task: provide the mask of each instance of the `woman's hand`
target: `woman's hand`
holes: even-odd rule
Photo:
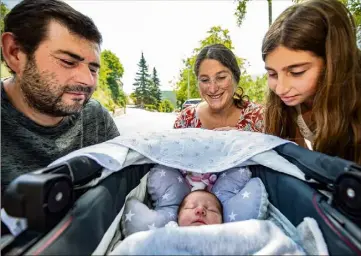
[[[225,126],[227,127],[222,127],[213,129],[213,130],[218,131],[226,131],[233,130],[237,130],[237,128],[235,127]]]

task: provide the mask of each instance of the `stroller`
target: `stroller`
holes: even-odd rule
[[[198,149],[211,150],[203,141],[212,141],[219,154],[225,150],[233,153],[214,159],[215,172],[228,169],[225,159],[232,158],[232,166],[248,166],[253,176],[260,178],[267,190],[270,203],[274,206],[296,227],[306,216],[316,220],[325,240],[330,255],[361,255],[361,166],[346,160],[311,151],[275,137],[253,133],[225,132],[205,131],[199,129],[171,130],[168,134],[154,132],[147,134],[135,133],[121,136],[111,141],[76,151],[58,160],[48,167],[19,177],[10,184],[4,195],[4,208],[9,215],[27,219],[27,229],[15,237],[10,235],[1,238],[1,255],[63,255],[104,255],[110,253],[124,238],[119,228],[120,219],[123,214],[125,202],[130,195],[136,195],[146,203],[149,199],[145,187],[147,176],[152,167],[157,163],[180,168],[176,161],[180,163],[194,153],[191,148],[197,147],[198,151],[197,159],[201,159],[203,152]],[[281,159],[297,169],[304,175],[304,180],[294,175],[275,170],[270,163],[262,162],[262,152],[271,152],[278,157],[275,162]],[[168,155],[172,161],[166,161],[167,150],[172,150]],[[160,156],[148,152],[161,152]],[[190,163],[189,168],[194,168]]]

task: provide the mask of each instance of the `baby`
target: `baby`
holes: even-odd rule
[[[217,197],[213,194],[205,190],[195,190],[185,196],[180,205],[178,211],[178,226],[197,226],[204,225],[219,224],[223,223],[223,208],[221,203]],[[175,222],[166,224],[168,226],[177,226]]]

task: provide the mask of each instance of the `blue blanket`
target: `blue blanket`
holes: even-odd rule
[[[158,229],[136,233],[128,237],[115,248],[109,255],[255,255],[306,255],[305,251],[297,244],[288,237],[274,224],[270,221],[251,220],[247,221],[223,224],[193,227],[166,227]]]

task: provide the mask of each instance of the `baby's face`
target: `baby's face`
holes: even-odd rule
[[[222,217],[221,208],[217,200],[214,195],[207,193],[203,191],[198,191],[189,195],[185,200],[184,206],[180,209],[178,217],[178,222],[179,226],[195,226],[217,224],[222,224]]]

